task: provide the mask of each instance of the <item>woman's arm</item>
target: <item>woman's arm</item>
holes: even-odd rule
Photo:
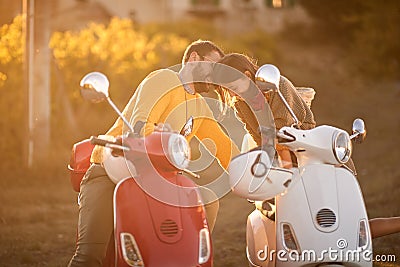
[[[382,237],[383,236],[400,232],[400,217],[389,217],[387,218],[378,218],[370,219],[369,221],[372,238]]]
[[[301,129],[309,129],[314,128],[316,124],[314,118],[313,113],[298,93],[293,85],[288,79],[281,75],[280,84],[280,90],[282,94],[293,111],[299,120]],[[274,116],[275,122],[277,129],[279,129],[284,126],[289,126],[293,124],[294,120],[277,93],[274,93],[269,101],[270,106]]]

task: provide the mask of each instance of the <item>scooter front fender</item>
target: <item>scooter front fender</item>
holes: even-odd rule
[[[246,239],[247,243],[246,252],[247,256],[250,266],[271,267],[275,265],[275,258],[271,251],[276,251],[275,232],[275,222],[269,219],[262,214],[259,210],[255,209],[247,218],[247,222]]]
[[[136,181],[134,178],[127,178],[119,183],[116,188],[114,195],[114,231],[116,242],[117,266],[128,266],[124,259],[124,255],[122,247],[122,234],[126,234],[131,235],[134,239],[138,250],[146,267],[157,267],[194,266],[211,267],[212,263],[211,246],[211,240],[209,250],[210,256],[206,262],[199,264],[200,239],[200,231],[204,229],[208,230],[205,214],[203,206],[183,207],[170,205],[154,198],[146,193]],[[190,190],[179,191],[170,193],[177,193],[177,198],[192,197],[199,198],[199,194],[194,186],[191,196],[185,196]],[[179,175],[177,177],[178,184],[183,186],[180,180],[189,180]],[[186,183],[184,186],[191,186]]]
[[[356,178],[351,172],[344,168],[323,164],[311,164],[304,167],[300,173],[300,178],[284,196],[278,196],[276,200],[277,208],[276,220],[277,224],[277,251],[285,251],[288,256],[291,251],[284,239],[290,235],[283,230],[283,225],[290,226],[292,238],[290,242],[296,244],[301,257],[300,260],[293,260],[287,256],[284,261],[277,261],[277,267],[307,265],[334,262],[348,266],[372,266],[372,262],[362,255],[372,253],[372,243],[367,214],[362,194]],[[366,244],[360,247],[360,238],[365,238]],[[362,223],[365,231],[360,235]]]

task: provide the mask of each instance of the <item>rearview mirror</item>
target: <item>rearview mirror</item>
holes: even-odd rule
[[[186,123],[185,124],[182,128],[180,132],[180,134],[184,136],[185,137],[186,137],[190,134],[191,134],[193,130],[193,126],[194,122],[193,116],[190,116]]]
[[[366,136],[366,129],[365,124],[363,120],[359,118],[358,118],[354,120],[352,130],[352,135],[354,142],[358,143],[362,143],[365,140]]]
[[[109,86],[109,82],[106,76],[103,74],[99,72],[91,72],[84,76],[80,82],[81,92],[82,97],[86,100],[96,103],[101,102],[105,100],[109,97],[109,91],[108,93]]]
[[[280,79],[280,73],[279,69],[275,66],[271,64],[265,64],[260,67],[257,71],[255,75],[255,79],[257,84],[262,91],[275,90],[273,91],[277,92],[280,98],[291,115],[293,119],[294,122],[292,126],[297,127],[298,127],[299,123],[299,121],[296,115],[292,109],[289,105],[285,98],[282,94],[279,89]]]
[[[272,89],[276,91],[279,90],[280,77],[280,73],[279,69],[275,66],[271,64],[265,64],[260,67],[257,71],[255,75],[256,82],[260,87],[263,91],[267,91],[263,88],[269,89]]]
[[[103,73],[97,72],[91,72],[84,76],[80,82],[81,92],[82,97],[86,100],[96,103],[106,100],[123,121],[124,123],[129,129],[133,134],[134,130],[128,121],[117,107],[113,102],[109,96],[109,81],[107,77]]]

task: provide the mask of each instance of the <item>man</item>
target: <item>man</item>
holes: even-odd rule
[[[201,85],[193,82],[183,85],[182,81],[184,77],[193,76],[186,81],[194,81],[197,75],[204,70],[192,63],[199,61],[217,61],[223,56],[223,52],[216,45],[209,41],[198,40],[188,46],[183,57],[183,67],[179,73],[166,69],[157,70],[149,74],[138,87],[123,112],[124,116],[130,119],[132,125],[141,125],[137,122],[144,122],[139,130],[145,136],[156,130],[157,124],[167,124],[175,131],[179,132],[189,118],[189,116],[193,116],[193,131],[185,137],[189,140],[195,136],[200,140],[212,140],[215,147],[215,155],[222,166],[226,169],[232,156],[240,152],[213,118],[212,113],[205,101],[197,92],[197,90],[206,90]],[[76,251],[68,266],[101,266],[113,228],[113,193],[115,185],[109,178],[102,166],[103,158],[103,147],[96,147],[93,151],[91,158],[92,163],[81,183],[78,228],[78,237]],[[219,202],[215,201],[206,207],[207,218],[212,231]],[[117,137],[123,134],[123,122],[120,118],[115,123],[105,136]]]

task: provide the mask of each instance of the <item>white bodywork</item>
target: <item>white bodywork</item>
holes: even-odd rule
[[[124,157],[116,157],[111,154],[111,149],[109,148],[104,148],[103,151],[103,165],[110,180],[116,184],[124,179],[131,177],[135,177],[137,173],[135,168],[131,161],[128,160]]]
[[[273,165],[267,153],[262,150],[254,150],[247,153],[242,154],[232,159],[228,169],[230,176],[230,185],[234,192],[236,194],[244,198],[261,201],[275,196],[285,191],[292,180],[293,174],[291,170],[271,166]]]
[[[372,266],[372,243],[368,220],[362,194],[356,178],[353,173],[340,165],[333,149],[335,135],[342,130],[329,126],[320,126],[311,130],[300,130],[289,127],[283,127],[277,135],[292,140],[284,144],[298,156],[299,167],[293,170],[293,181],[286,191],[276,195],[276,208],[275,221],[269,219],[257,209],[249,215],[247,223],[247,253],[250,266],[315,266],[322,263],[333,266],[340,264],[347,266]],[[234,192],[241,192],[240,197],[251,198],[252,194],[244,196],[245,188],[234,188]],[[292,243],[285,244],[285,237],[291,237]],[[365,229],[360,240],[360,229],[365,225]],[[283,226],[291,232],[283,233]],[[235,186],[241,186],[239,182],[235,181]],[[291,246],[298,247],[296,252]],[[266,195],[265,199],[271,197]]]
[[[241,153],[244,153],[258,146],[252,137],[249,133],[246,133],[243,138],[241,146]]]

